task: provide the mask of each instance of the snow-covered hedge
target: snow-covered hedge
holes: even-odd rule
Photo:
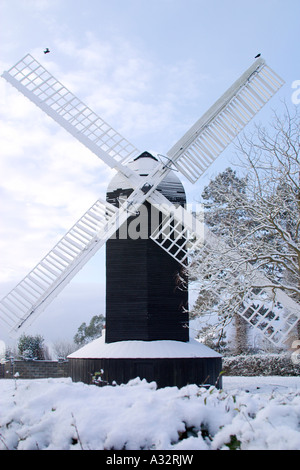
[[[300,376],[300,364],[294,364],[291,358],[291,354],[258,354],[254,355],[243,355],[223,357],[223,370],[225,375],[234,376],[257,376],[261,375],[266,376]]]
[[[193,384],[182,388],[172,387],[157,389],[156,384],[136,379],[125,385],[100,387],[71,382],[72,379],[0,380],[0,450],[141,450],[165,450],[177,453],[183,450],[226,450],[230,449],[253,450],[300,450],[300,379],[296,377],[273,377],[268,386],[269,377],[242,378],[224,377],[225,386],[223,390],[201,388]]]

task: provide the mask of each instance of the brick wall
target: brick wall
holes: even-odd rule
[[[4,378],[13,378],[17,375],[18,378],[30,379],[47,378],[52,378],[69,377],[69,365],[68,361],[40,361],[36,360],[32,361],[17,360],[13,361],[9,361],[4,364],[4,370],[2,376]]]

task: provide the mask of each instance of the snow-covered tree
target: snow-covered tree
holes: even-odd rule
[[[244,214],[242,206],[239,210],[233,211],[228,210],[228,194],[245,195],[246,191],[247,179],[238,177],[236,172],[229,167],[225,171],[216,176],[204,189],[202,194],[203,206],[205,209],[205,223],[210,227],[213,232],[222,236],[226,230],[227,227],[231,227],[233,223],[237,225],[240,219]]]
[[[35,336],[23,334],[19,339],[18,344],[18,352],[20,357],[27,360],[45,360],[44,342],[44,338],[40,335],[35,335]]]
[[[246,294],[252,289],[253,295],[260,295],[263,288],[274,294],[279,290],[284,292],[300,305],[300,118],[297,108],[292,115],[286,107],[283,116],[274,115],[274,119],[268,129],[257,126],[252,134],[241,138],[237,145],[240,162],[239,177],[233,170],[228,169],[214,180],[203,192],[203,200],[206,211],[205,220],[207,225],[206,242],[193,261],[188,269],[191,277],[198,280],[201,287],[193,316],[210,312],[219,318],[220,331],[232,320],[243,304]],[[283,307],[274,303],[274,309]]]

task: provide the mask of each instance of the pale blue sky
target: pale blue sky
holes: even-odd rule
[[[290,104],[293,80],[300,80],[299,41],[300,0],[208,0],[0,0],[0,72],[6,70],[29,52],[94,110],[140,149],[165,153],[214,102],[252,63],[256,54],[260,52],[272,68],[285,80],[286,84],[257,117],[258,121],[267,121],[272,108],[280,109],[282,98]],[[30,270],[64,233],[99,196],[104,198],[106,186],[112,174],[105,166],[1,78],[0,93],[0,295],[4,294]],[[103,249],[29,331],[41,333],[47,337],[72,337],[83,320],[89,321],[93,314],[103,313],[104,285],[104,253]],[[193,190],[187,184],[187,190],[193,199],[208,180],[227,166],[234,149],[230,148],[218,160]],[[42,50],[48,46],[52,52],[45,57]]]

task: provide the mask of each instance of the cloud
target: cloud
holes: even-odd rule
[[[58,0],[21,0],[20,5],[21,6],[26,10],[28,9],[33,12],[38,12],[36,13],[44,12],[50,9],[53,9],[54,6],[58,4]]]
[[[59,54],[64,54],[65,69],[57,71],[57,66],[50,61],[49,65],[54,74],[59,75],[63,83],[83,100],[113,127],[120,132],[133,143],[145,141],[145,145],[152,142],[151,147],[166,145],[171,147],[174,139],[179,139],[186,130],[186,124],[180,112],[183,105],[187,110],[192,107],[201,94],[200,83],[205,83],[209,80],[207,75],[198,73],[196,63],[190,59],[171,64],[159,61],[144,52],[142,45],[136,45],[117,35],[109,41],[100,39],[91,32],[86,32],[85,36],[80,38],[80,41],[71,38],[65,39],[60,38],[56,40],[55,47]]]

